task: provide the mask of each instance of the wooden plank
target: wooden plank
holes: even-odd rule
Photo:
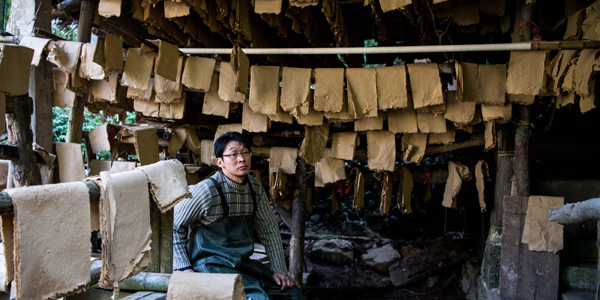
[[[160,273],[172,273],[173,269],[173,209],[161,214],[160,225]]]
[[[518,291],[517,293],[520,265],[520,244],[522,228],[523,224],[521,216],[521,202],[523,197],[515,197],[508,196],[504,198],[503,205],[505,210],[503,216],[502,244],[500,274],[500,284],[499,288],[502,299],[517,299]]]

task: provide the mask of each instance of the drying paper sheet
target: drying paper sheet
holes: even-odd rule
[[[282,86],[281,91],[280,106],[284,111],[289,112],[293,115],[303,114],[307,114],[309,110],[309,94],[311,82],[311,74],[312,70],[308,68],[296,68],[284,67],[282,73]],[[316,104],[316,97],[315,99],[315,106]]]
[[[563,249],[563,231],[564,225],[559,224],[548,220],[549,210],[551,208],[564,205],[564,197],[538,196],[530,196],[529,199],[523,232],[522,243],[529,244],[529,251],[544,251],[556,254],[558,251]]]
[[[379,3],[380,1],[381,8],[384,13],[390,11],[398,9],[408,5],[412,4],[412,0],[380,0]]]
[[[141,101],[134,99],[133,103],[133,107],[136,112],[140,112],[142,115],[150,117],[159,117],[160,113],[160,103],[156,103],[153,98],[148,102],[146,101]]]
[[[357,119],[367,117],[377,117],[378,104],[377,103],[376,73],[375,69],[367,68],[350,68],[346,70],[346,75],[347,83],[349,112]]]
[[[120,0],[100,0],[98,6],[98,14],[103,17],[108,18],[114,16],[119,17],[121,14],[121,7],[122,1]]]
[[[251,67],[251,76],[249,102],[250,107],[255,113],[268,114],[276,114],[278,109],[279,89],[279,66],[255,66],[257,65]]]
[[[358,144],[357,135],[359,134],[356,132],[341,132],[339,133],[334,133],[332,139],[331,157],[334,158],[348,160],[353,160],[354,158],[355,150]]]
[[[137,162],[125,161],[113,161],[112,165],[110,169],[110,173],[118,173],[128,171],[133,169],[137,166]]]
[[[89,191],[86,185],[80,181],[75,183],[44,185],[5,190],[11,197],[15,209],[14,232],[15,249],[14,254],[17,299],[55,299],[80,292],[86,288],[90,280],[90,258],[91,254],[90,239],[90,212]]]
[[[417,121],[419,132],[424,133],[446,133],[446,121],[443,114],[438,114],[417,112]]]
[[[219,84],[218,93],[220,98],[224,100],[229,102],[240,103],[245,103],[247,97],[243,93],[236,91],[237,78],[236,74],[229,63],[221,63],[220,66],[219,80]]]
[[[242,128],[249,132],[267,132],[269,120],[267,115],[253,112],[248,103],[243,105],[242,118]]]
[[[155,74],[163,77],[167,79],[172,81],[176,81],[177,75],[177,66],[179,54],[179,49],[176,45],[160,40],[155,40],[154,43],[159,46],[158,54],[156,57],[156,65],[154,69]]]
[[[242,124],[240,123],[235,123],[233,124],[222,124],[218,126],[216,132],[215,131],[214,141],[215,141],[222,135],[229,132],[235,132],[242,133],[243,129],[242,128]]]
[[[181,17],[189,15],[190,11],[190,7],[184,2],[166,1],[164,1],[165,17],[166,18],[172,18]]]
[[[506,97],[507,102],[517,104],[524,105],[528,106],[533,104],[535,100],[535,96],[533,95],[527,95],[511,94],[507,94]]]
[[[411,198],[412,191],[414,186],[414,182],[412,172],[407,167],[401,166],[402,179],[399,184],[398,194],[397,199],[398,203],[398,207],[402,212],[404,214],[408,214],[412,213]]]
[[[448,208],[457,209],[457,205],[456,198],[461,188],[463,181],[467,181],[471,180],[472,176],[471,172],[468,167],[462,164],[455,162],[450,161],[448,165],[448,177],[444,193],[442,205]]]
[[[293,124],[293,120],[294,120],[293,116],[289,113],[285,112],[279,107],[277,113],[273,115],[273,114],[268,115],[269,120],[274,122],[278,122],[290,124]]]
[[[478,197],[481,210],[483,213],[486,209],[486,205],[484,196],[485,194],[485,186],[486,176],[489,172],[488,170],[488,166],[486,162],[482,160],[479,160],[475,168],[475,173],[476,185],[478,193]]]
[[[460,68],[461,72],[460,73],[461,77],[457,75],[459,83],[457,99],[463,102],[476,102],[479,94],[478,87],[479,89],[479,65],[472,63],[459,63]]]
[[[216,165],[214,151],[214,141],[212,140],[202,140],[201,143],[201,163],[208,165]]]
[[[82,181],[86,178],[85,173],[82,154],[81,144],[73,143],[56,143],[56,148],[59,167],[59,177],[61,183],[71,182]]]
[[[94,98],[94,101],[104,101],[113,102],[117,101],[117,89],[119,73],[113,72],[107,79],[103,80],[91,80],[92,88],[92,94]]]
[[[381,187],[380,194],[380,214],[387,214],[391,206],[393,185],[392,179],[391,172],[387,171],[382,173]]]
[[[225,101],[219,97],[218,91],[219,81],[219,77],[217,74],[213,74],[213,76],[210,90],[204,94],[204,100],[202,108],[202,113],[208,115],[214,115],[223,117],[228,118],[229,112],[230,102]]]
[[[5,92],[12,96],[26,95],[29,91],[29,79],[31,68],[31,63],[34,52],[34,50],[23,46],[19,46],[4,44],[0,44],[0,92]]]
[[[154,75],[154,89],[156,93],[155,101],[161,103],[169,103],[176,102],[182,98],[182,86],[181,82],[182,78],[183,60],[184,60],[183,56],[178,56],[177,73],[176,81],[172,81],[159,75]]]
[[[379,115],[381,116],[376,117],[360,119],[355,121],[354,124],[354,130],[357,131],[363,131],[382,130],[383,128],[383,115]]]
[[[246,300],[242,279],[240,275],[236,274],[217,274],[189,272],[183,272],[175,271],[170,277],[166,299],[171,300]]]
[[[255,13],[258,14],[279,14],[281,13],[282,5],[282,0],[255,0],[254,3]]]
[[[336,113],[324,112],[324,117],[328,119],[331,122],[350,122],[354,121],[354,117],[350,115],[348,109],[347,95],[344,91],[343,96],[342,110]]]
[[[374,69],[376,70],[378,105],[378,110],[391,109],[398,109],[407,108],[408,104],[408,99],[406,81],[406,67],[401,65],[402,66],[394,66]]]
[[[507,93],[510,94],[537,95],[542,89],[544,83],[544,79],[546,56],[546,51],[512,51],[511,53],[508,70],[507,85]]]
[[[185,114],[185,93],[181,96],[183,97],[180,101],[171,103],[160,103],[159,110],[159,117],[166,119],[183,119]]]
[[[150,101],[155,101],[156,99],[155,94],[153,89],[154,85],[154,80],[152,77],[149,82],[149,86],[145,89],[144,90],[131,87],[128,87],[126,97],[141,101],[149,102]]]
[[[314,104],[314,109],[318,111],[331,112],[335,113],[341,111],[344,103],[344,82],[345,68],[315,68],[315,75]]]
[[[78,42],[64,41],[55,41],[52,49],[48,55],[47,60],[57,66],[66,73],[70,74],[76,71],[78,64],[80,56],[82,44]]]
[[[430,145],[447,145],[455,142],[455,129],[453,128],[447,128],[447,131],[444,133],[431,133],[428,135],[428,139],[427,144]]]
[[[123,41],[116,36],[109,33],[105,31],[104,50],[104,54],[105,64],[104,66],[106,70],[114,71],[118,71],[123,70],[124,61],[123,58]]]
[[[488,151],[496,147],[496,138],[495,121],[487,121],[485,123],[484,138],[485,142],[484,151]]]
[[[575,73],[574,74],[575,92],[580,95],[584,96],[588,96],[591,94],[593,85],[592,84],[593,72],[594,68],[597,68],[598,64],[597,62],[594,62],[600,51],[596,49],[583,49],[581,53],[576,65]]]
[[[123,73],[122,85],[144,90],[148,88],[154,64],[156,53],[152,52],[142,53],[141,48],[129,48],[127,52],[127,57]]]
[[[309,111],[306,115],[299,114],[295,116],[296,121],[301,125],[314,126],[318,126],[324,123],[323,122],[324,113],[322,112],[315,111],[312,106],[313,105],[309,105]],[[309,100],[309,103],[312,104],[312,100]],[[313,95],[309,95],[310,98]]]
[[[97,176],[103,171],[111,171],[112,161],[108,160],[91,160],[90,165],[90,176]]]
[[[99,285],[104,288],[113,289],[117,287],[119,282],[144,270],[150,262],[151,237],[149,199],[148,184],[146,175],[142,171],[136,170],[117,173],[102,172],[100,179],[95,182],[100,185],[101,195],[100,201],[102,242],[103,247],[102,256],[102,270]]]
[[[494,120],[498,119],[511,120],[512,116],[512,103],[508,103],[505,105],[501,106],[481,105],[481,114],[483,118],[483,121],[487,121]]]
[[[215,59],[200,57],[195,57],[189,56],[186,61],[182,79],[183,84],[189,88],[202,90],[205,91],[209,91],[211,88],[211,81],[213,77],[216,61]]]
[[[44,50],[50,41],[49,39],[40,38],[31,36],[26,36],[21,39],[20,46],[24,46],[30,48],[34,50],[33,59],[32,57],[31,65],[38,66],[40,62],[42,54]]]
[[[415,109],[423,107],[438,105],[443,104],[444,102],[441,85],[441,78],[440,80],[438,65],[433,63],[431,64],[408,64],[407,66],[410,79],[410,82],[413,99],[413,104]]]
[[[474,102],[465,102],[457,100],[457,93],[451,91],[447,93],[447,101],[446,112],[444,118],[450,121],[457,123],[466,124],[471,122],[474,117],[477,104]]]
[[[110,151],[110,147],[109,138],[107,130],[107,123],[99,126],[94,129],[89,133],[89,137],[93,153],[97,153],[105,151]]]
[[[150,128],[138,129],[134,131],[135,143],[136,152],[141,165],[143,166],[155,163],[159,161],[159,153],[158,140],[157,129],[154,127],[148,127]]]
[[[281,171],[286,174],[295,174],[296,168],[296,162],[298,154],[298,148],[277,147],[273,147],[270,149],[269,164],[269,170],[276,169],[282,170]]]
[[[58,68],[54,68],[52,71],[53,75],[53,106],[57,106],[61,108],[69,107],[73,107],[76,102],[76,94],[66,88],[68,80],[68,75]]]
[[[396,149],[395,142],[395,133],[388,131],[369,131],[367,134],[367,142],[368,164],[370,170],[385,171],[393,171],[395,166]]]
[[[185,197],[193,197],[189,192],[186,177],[185,169],[182,163],[177,160],[169,160],[167,161],[162,161],[152,164],[140,167],[138,169],[145,173],[150,184],[150,190],[157,205],[161,213],[165,213]]]
[[[105,78],[105,73],[103,67],[95,62],[94,61],[94,57],[96,53],[97,44],[84,43],[81,49],[81,52],[79,70],[79,76],[86,79],[101,80]]]
[[[507,68],[505,64],[500,64],[498,65],[479,65],[478,77],[479,79],[479,86],[478,90],[479,94],[477,98],[477,103],[481,104],[496,105],[502,105],[505,103],[506,95],[506,80]]]
[[[415,110],[411,110],[407,111],[387,111],[388,119],[388,128],[391,132],[398,133],[417,133],[418,129],[417,116]]]
[[[247,96],[248,94],[248,89],[249,73],[250,67],[248,58],[239,45],[235,44],[233,48],[231,56],[232,60],[230,61],[232,68],[236,75],[236,84],[235,91],[243,94]]]
[[[427,134],[419,133],[409,133],[403,135],[401,140],[402,146],[403,155],[402,159],[409,162],[420,163],[424,156],[428,138]]]
[[[344,160],[331,157],[331,149],[327,148],[325,151],[324,156],[320,161],[315,164],[315,186],[322,186],[325,184],[337,182],[337,181],[346,179],[345,166]]]
[[[308,164],[313,165],[317,162],[323,158],[329,135],[329,123],[325,122],[319,126],[305,126],[305,135],[299,152],[299,156],[303,158]]]

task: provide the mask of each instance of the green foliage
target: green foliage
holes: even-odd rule
[[[72,41],[76,41],[77,37],[77,25],[76,23],[72,23],[67,25],[59,24],[56,19],[52,20],[51,27],[52,34],[53,34],[66,40]]]
[[[66,108],[53,107],[52,110],[53,136],[53,142],[64,142],[66,139],[70,109]],[[103,115],[92,113],[86,110],[84,112],[84,116],[83,131],[90,131],[103,124],[107,123],[114,124],[118,124],[118,116],[112,117],[107,117]],[[136,115],[135,113],[127,112],[125,123],[130,124],[135,123]],[[109,152],[108,154],[100,154],[110,156]]]
[[[5,31],[10,12],[11,2],[11,0],[1,0],[0,3],[0,31]]]

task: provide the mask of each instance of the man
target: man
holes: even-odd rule
[[[174,207],[174,269],[186,272],[221,273],[233,273],[241,275],[245,289],[247,299],[304,299],[303,295],[288,277],[279,230],[270,207],[266,193],[257,179],[248,175],[251,168],[251,149],[239,132],[229,132],[216,139],[214,147],[216,163],[220,170],[208,179],[189,187],[193,198],[186,198]],[[273,272],[260,263],[249,258],[253,254],[254,231],[264,245],[272,266]],[[191,229],[188,242],[188,228]]]

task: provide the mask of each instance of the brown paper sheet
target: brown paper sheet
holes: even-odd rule
[[[478,24],[480,22],[479,9],[479,5],[477,2],[459,1],[452,1],[453,20],[457,25],[462,26],[466,26]]]
[[[475,114],[476,106],[476,102],[463,102],[459,101],[456,97],[456,92],[447,92],[447,105],[446,112],[444,118],[450,121],[457,123],[470,123],[473,119]]]
[[[186,16],[190,14],[190,8],[185,2],[165,1],[164,2],[164,14],[165,18],[173,18],[182,17]]]
[[[124,63],[123,56],[123,41],[116,36],[107,32],[105,33],[104,48],[104,56],[105,62],[104,69],[111,71],[118,71],[123,70]]]
[[[79,60],[81,51],[82,43],[77,42],[65,41],[55,41],[52,49],[48,55],[47,60],[57,66],[66,73],[71,73],[75,72],[78,65]]]
[[[186,86],[190,88],[208,91],[212,89],[212,81],[214,76],[214,72],[216,61],[215,59],[199,57],[188,57],[185,63],[185,67],[183,71],[182,83]]]
[[[6,191],[12,198],[16,213],[14,222],[15,264],[16,299],[54,299],[83,291],[87,286],[90,280],[90,262],[91,248],[89,244],[90,232],[90,213],[89,191],[86,185],[80,181],[76,183],[44,185],[13,189]]]
[[[390,11],[402,8],[413,3],[409,0],[382,0],[378,2],[380,2],[381,8],[384,13]]]
[[[34,54],[34,50],[23,46],[10,45],[6,44],[0,44],[0,92],[5,92],[12,96],[26,95],[29,91],[29,80],[32,58]]]
[[[454,143],[455,139],[455,129],[453,128],[447,128],[447,131],[444,133],[431,133],[428,135],[428,139],[427,144],[430,145],[446,145]]]
[[[159,110],[159,117],[166,119],[183,119],[185,115],[185,106],[186,108],[185,101],[186,93],[183,93],[182,96],[183,97],[181,101],[170,103],[160,103]]]
[[[442,205],[448,208],[457,209],[457,205],[456,198],[461,188],[463,181],[468,181],[472,179],[472,174],[468,167],[462,164],[455,162],[450,161],[448,165],[448,177],[445,188]]]
[[[364,177],[363,173],[359,168],[355,167],[351,171],[347,179],[347,185],[349,179],[355,174],[353,185],[353,201],[352,208],[356,210],[363,210],[364,206],[364,193],[365,186],[364,181]]]
[[[220,66],[219,82],[219,86],[218,93],[220,98],[224,100],[229,102],[240,103],[245,103],[247,97],[242,93],[236,91],[237,77],[230,64],[226,63],[221,63]]]
[[[177,74],[176,81],[172,81],[163,77],[159,75],[155,75],[154,80],[155,81],[154,88],[156,92],[156,102],[163,103],[168,103],[175,102],[179,99],[181,99],[182,93],[182,78],[183,60],[184,60],[183,56],[178,56]]]
[[[324,184],[333,183],[342,180],[346,179],[345,165],[344,160],[333,158],[331,156],[331,149],[327,148],[325,151],[324,157],[318,162],[315,165],[315,186],[324,186]]]
[[[544,84],[544,79],[546,56],[547,55],[546,51],[512,51],[509,63],[507,82],[507,93],[510,94],[536,95],[541,91]]]
[[[281,13],[282,5],[282,0],[255,0],[254,3],[255,13],[258,14],[279,14]]]
[[[269,124],[268,115],[253,112],[248,103],[243,105],[242,118],[242,128],[247,131],[252,132],[267,132]]]
[[[202,114],[221,116],[228,119],[229,113],[230,102],[225,101],[220,98],[218,94],[219,78],[218,74],[213,74],[213,80],[212,78],[211,88],[204,96],[204,100],[202,108]]]
[[[563,231],[564,225],[559,224],[548,220],[549,209],[553,207],[564,205],[564,197],[538,196],[530,196],[529,199],[521,243],[529,244],[529,250],[532,251],[557,253],[558,251],[563,249],[564,244],[563,239]]]
[[[560,108],[559,109],[566,106],[570,104],[574,104],[575,102],[575,93],[573,92],[569,93],[560,93],[556,98],[556,108]]]
[[[314,0],[290,0],[289,3],[292,6],[297,7],[301,7],[303,8],[309,6],[315,6],[319,4],[319,2]]]
[[[158,46],[159,50],[156,59],[154,71],[155,75],[159,75],[167,79],[172,81],[176,81],[177,75],[177,66],[179,54],[179,49],[177,46],[162,40],[154,40],[153,43]]]
[[[117,173],[101,172],[101,180],[95,181],[100,185],[101,195],[100,201],[102,242],[103,247],[102,258],[102,270],[99,285],[104,288],[113,289],[118,288],[118,283],[144,270],[150,262],[150,245],[151,241],[150,214],[148,207],[149,192],[146,175],[142,171],[136,170]]]
[[[564,92],[574,92],[575,90],[575,71],[577,67],[577,63],[573,63],[568,66],[562,83],[561,88]]]
[[[399,184],[398,196],[397,197],[398,207],[403,214],[411,214],[412,212],[411,200],[411,196],[414,185],[413,176],[411,171],[407,167],[401,166],[402,174],[402,179]]]
[[[496,120],[497,119],[511,120],[512,116],[512,105],[513,104],[509,103],[503,106],[499,106],[481,105],[481,113],[484,121]]]
[[[342,111],[344,103],[344,84],[345,68],[316,68],[315,71],[314,110],[335,113]]]
[[[359,134],[356,132],[340,132],[338,133],[334,133],[332,139],[331,157],[334,158],[348,160],[353,160],[354,158],[355,150],[358,144],[357,135]]]
[[[98,6],[98,14],[103,17],[108,18],[113,16],[118,17],[121,15],[121,7],[122,1],[120,0],[100,0]]]
[[[486,162],[482,160],[479,160],[475,168],[475,173],[476,185],[478,193],[478,197],[481,211],[482,212],[486,211],[486,204],[484,194],[485,196],[485,181],[489,181],[489,170],[488,166]]]
[[[129,48],[127,52],[127,57],[124,68],[122,81],[122,85],[132,87],[139,89],[146,90],[149,85],[150,77],[151,79],[156,53],[153,52],[142,53],[141,48]]]
[[[96,50],[97,44],[86,43],[82,45],[81,52],[79,70],[79,77],[87,79],[100,80],[104,79],[105,75],[104,70],[102,66],[94,62],[94,57]]]
[[[329,135],[329,123],[325,122],[319,126],[305,126],[305,135],[301,146],[299,152],[299,156],[303,158],[308,164],[313,165],[319,161],[323,158]]]
[[[576,65],[575,74],[574,72],[575,92],[578,94],[584,96],[589,96],[592,92],[592,87],[593,73],[594,67],[598,66],[598,61],[595,61],[599,54],[600,50],[596,49],[583,49],[581,53]]]
[[[548,87],[549,91],[556,95],[557,95],[561,92],[560,88],[564,80],[566,73],[567,68],[570,64],[572,59],[578,51],[576,50],[561,50],[555,57],[547,68],[546,72],[550,78],[548,83]]]
[[[391,206],[392,198],[393,183],[392,179],[391,172],[385,170],[382,174],[380,198],[380,214],[387,214]]]
[[[282,170],[281,171],[286,174],[295,174],[296,168],[296,160],[298,156],[298,148],[274,147],[270,148],[269,165],[269,170],[276,169]]]
[[[507,67],[504,63],[497,65],[479,65],[478,70],[479,85],[478,92],[477,103],[481,104],[496,105],[502,105],[505,103]]]
[[[309,106],[309,111],[306,115],[298,114],[295,118],[299,125],[315,126],[318,126],[322,124],[323,124],[324,113],[322,112],[315,111],[312,106],[312,100],[313,99],[309,100],[310,105]],[[313,95],[309,95],[310,98]]]
[[[151,77],[148,88],[143,90],[130,87],[128,87],[126,97],[141,101],[150,102],[150,101],[155,102],[156,100],[156,96],[153,89],[154,85],[154,79],[152,78]]]
[[[216,132],[215,131],[214,141],[215,141],[222,135],[228,132],[235,132],[242,133],[243,129],[243,127],[241,123],[237,123],[233,124],[222,124],[218,126]]]
[[[331,123],[336,122],[352,122],[354,121],[354,117],[349,114],[348,108],[347,95],[344,91],[343,96],[342,110],[336,113],[324,112],[324,117],[328,119]]]
[[[133,169],[137,166],[137,162],[121,161],[113,161],[112,165],[110,169],[110,173],[118,173],[132,170]]]
[[[67,74],[57,68],[52,69],[53,77],[53,106],[57,106],[61,108],[69,107],[73,107],[76,102],[76,94],[65,87],[67,83],[68,79]]]
[[[32,58],[31,65],[38,67],[41,59],[42,54],[45,49],[50,41],[50,39],[47,39],[30,36],[24,36],[21,40],[19,44],[20,46],[24,46],[33,49],[34,53]]]
[[[402,146],[403,155],[402,159],[409,162],[420,163],[424,156],[428,138],[427,134],[419,133],[408,133],[403,135],[401,140]]]
[[[293,121],[294,119],[292,115],[286,112],[284,112],[280,107],[275,115],[268,115],[270,121],[275,122],[279,122],[289,124],[293,124]]]
[[[119,73],[113,72],[107,79],[103,80],[91,80],[92,88],[92,94],[94,98],[94,101],[100,101],[117,102],[117,89]]]
[[[271,203],[275,203],[281,198],[285,195],[286,189],[287,180],[287,176],[282,173],[280,169],[270,169],[269,182],[269,197]]]
[[[383,128],[383,115],[381,115],[377,117],[366,118],[357,120],[354,122],[354,130],[357,131],[363,131],[382,130]]]
[[[566,40],[577,40],[581,38],[582,34],[582,28],[581,28],[583,21],[583,14],[584,10],[580,10],[575,13],[570,15],[567,20],[567,26],[564,35],[563,39]]]
[[[303,114],[301,115],[308,114],[309,98],[309,94],[311,82],[311,74],[312,70],[307,68],[296,68],[284,67],[282,74],[282,84],[281,91],[280,106],[284,111],[289,112],[293,115]],[[315,101],[315,106],[317,105]]]
[[[508,103],[510,103],[524,105],[528,106],[533,104],[535,100],[535,96],[533,95],[524,95],[506,94],[506,99]]]
[[[378,107],[379,110],[390,109],[400,109],[408,107],[408,100],[406,78],[406,70],[405,66],[390,66],[392,67],[377,68],[376,71],[377,85]]]
[[[459,87],[457,91],[457,100],[464,102],[476,102],[479,94],[479,79],[478,75],[479,71],[479,67],[478,64],[462,62],[464,63],[459,63],[461,72],[459,77],[457,74],[459,83]]]
[[[367,134],[367,144],[368,164],[370,170],[385,171],[394,171],[396,153],[395,140],[395,133],[388,131],[369,131]],[[385,144],[385,148],[381,146]]]
[[[56,147],[57,155],[59,166],[59,177],[61,183],[81,181],[85,179],[85,172],[82,155],[81,144],[73,143],[56,143]]]
[[[90,176],[97,176],[103,171],[111,171],[112,161],[108,160],[94,160],[96,159],[90,161]]]
[[[150,102],[149,102],[137,100],[134,99],[133,103],[133,107],[136,112],[140,112],[142,115],[150,117],[159,117],[160,113],[160,103],[156,103],[152,98]]]
[[[208,165],[216,165],[214,151],[214,141],[212,140],[202,140],[201,143],[201,163]]]
[[[186,197],[192,197],[188,189],[185,169],[182,163],[177,160],[167,160],[136,168],[142,171],[147,177],[154,200],[162,214],[172,209],[179,201]]]
[[[444,102],[441,86],[441,81],[439,75],[438,64],[408,64],[407,66],[410,79],[410,82],[413,99],[413,104],[415,109],[418,108],[443,104]]]
[[[486,121],[485,124],[484,136],[485,144],[485,148],[484,146],[485,151],[488,151],[496,147],[496,138],[495,121]]]
[[[377,112],[378,108],[377,99],[376,73],[375,69],[367,68],[350,68],[346,70],[348,104],[349,112],[356,119],[371,117],[377,117]]]
[[[590,111],[595,108],[596,108],[595,102],[596,98],[595,88],[593,88],[590,94],[581,96],[580,99],[579,104],[581,113],[586,113]],[[591,84],[592,88],[596,86],[596,82],[595,84],[596,79],[594,78]]]
[[[419,132],[424,133],[446,133],[446,121],[443,114],[439,114],[425,113],[417,112],[417,121]]]
[[[246,299],[243,284],[241,276],[237,274],[217,274],[189,272],[179,272],[177,271],[172,274],[168,285],[167,300],[222,300],[226,299],[237,300],[241,300]],[[203,284],[198,284],[200,282]]]
[[[279,66],[255,66],[257,65],[251,67],[251,77],[250,86],[249,103],[250,107],[255,113],[268,114],[276,114],[278,109],[279,89]]]
[[[154,127],[147,128],[139,128],[134,131],[135,143],[136,152],[141,165],[143,166],[155,163],[160,160],[158,141],[157,129]]]
[[[247,96],[249,93],[248,87],[249,75],[250,67],[248,58],[239,45],[235,44],[233,48],[231,58],[231,65],[233,70],[236,74],[236,84],[235,91],[243,94]]]
[[[107,124],[103,124],[90,131],[89,135],[92,151],[94,154],[105,151],[110,151],[110,145],[109,138],[107,130]]]

